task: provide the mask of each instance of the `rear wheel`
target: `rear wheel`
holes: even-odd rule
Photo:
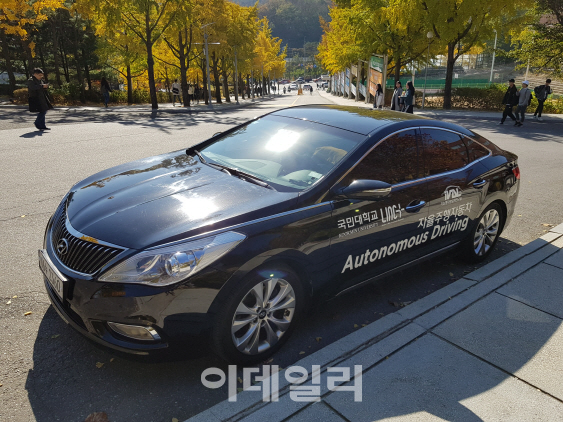
[[[214,349],[221,357],[230,362],[241,364],[251,364],[263,361],[278,350],[291,334],[303,308],[304,294],[300,281],[294,272],[287,268],[279,266],[275,268],[265,268],[255,271],[243,281],[226,301],[217,315],[212,337],[212,344]]]
[[[501,231],[503,219],[503,215],[501,207],[498,204],[494,203],[487,207],[479,217],[478,222],[464,242],[462,246],[462,256],[466,261],[473,262],[480,262],[487,258],[494,248],[498,240]]]

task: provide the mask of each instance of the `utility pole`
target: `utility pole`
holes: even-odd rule
[[[496,51],[497,39],[498,34],[496,29],[493,29],[495,33],[495,38],[493,52],[492,62],[491,66],[490,81],[488,82],[492,83],[493,79],[493,74],[495,58]]]

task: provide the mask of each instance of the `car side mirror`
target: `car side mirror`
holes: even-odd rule
[[[362,179],[353,181],[351,184],[345,187],[341,187],[333,188],[332,192],[336,195],[337,198],[348,199],[370,200],[375,201],[386,197],[391,193],[392,187],[390,184],[376,180],[368,180]]]

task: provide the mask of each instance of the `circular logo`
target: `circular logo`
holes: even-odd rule
[[[57,248],[58,255],[64,255],[68,252],[68,248],[69,246],[68,241],[64,238],[58,242],[56,249]]]
[[[264,310],[262,310],[258,315],[260,319],[262,319],[266,317],[267,312]]]

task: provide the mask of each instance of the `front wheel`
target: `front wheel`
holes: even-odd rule
[[[497,204],[493,203],[486,208],[479,217],[478,222],[473,229],[462,245],[462,258],[469,262],[475,263],[480,262],[487,258],[494,248],[498,240],[501,231],[503,219],[503,215],[501,207]]]
[[[221,311],[217,314],[212,336],[212,345],[217,354],[229,362],[246,365],[260,362],[266,359],[278,350],[290,335],[303,308],[304,294],[300,281],[294,272],[284,267],[279,267],[275,269],[270,268],[254,271],[252,275],[243,281],[226,301]]]

